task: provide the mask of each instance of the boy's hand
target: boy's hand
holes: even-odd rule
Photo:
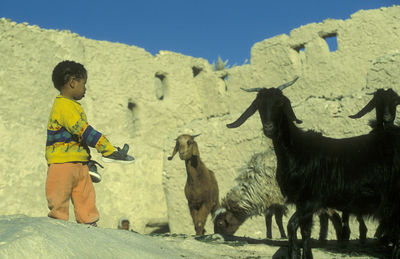
[[[128,163],[133,163],[134,161],[134,157],[127,154],[129,149],[129,145],[128,144],[124,144],[123,148],[121,150],[118,146],[117,149],[117,151],[114,151],[111,155],[107,156],[103,156],[102,159],[105,162],[111,162]]]

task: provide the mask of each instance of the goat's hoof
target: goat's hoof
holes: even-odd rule
[[[301,254],[299,249],[292,249],[294,250],[289,250],[288,257],[288,258],[293,259],[299,259],[301,258]]]

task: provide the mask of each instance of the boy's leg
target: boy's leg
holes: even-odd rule
[[[48,208],[51,210],[48,214],[49,217],[68,221],[69,215],[69,202],[71,195],[72,189],[77,179],[78,173],[78,168],[76,164],[70,163],[64,163],[62,164],[51,164],[48,168],[46,184],[46,196],[48,203]]]
[[[99,219],[99,214],[95,204],[95,192],[89,173],[88,166],[83,164],[79,163],[80,167],[79,174],[79,179],[77,185],[73,187],[72,194],[72,201],[74,205],[75,218],[78,223],[85,223],[85,224],[97,222]]]

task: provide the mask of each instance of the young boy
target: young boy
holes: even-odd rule
[[[80,223],[95,225],[99,218],[99,214],[95,204],[95,193],[88,167],[90,156],[89,147],[95,148],[102,155],[106,162],[115,161],[130,163],[135,159],[127,154],[129,147],[126,143],[123,149],[116,148],[109,142],[105,136],[89,125],[84,111],[78,101],[85,96],[87,76],[87,72],[83,65],[72,61],[62,61],[53,69],[52,80],[55,88],[61,92],[55,99],[50,115],[48,124],[46,148],[46,158],[48,166],[46,185],[46,196],[50,211],[48,217],[64,220],[69,220],[69,199],[73,202],[76,221]]]

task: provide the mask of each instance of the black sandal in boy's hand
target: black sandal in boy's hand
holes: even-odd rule
[[[88,162],[89,174],[93,183],[99,183],[102,179],[102,177],[100,173],[98,172],[96,164],[100,166],[102,168],[104,168],[101,164],[94,160],[89,160]]]
[[[118,147],[117,146],[117,151],[114,151],[111,155],[102,157],[102,161],[107,162],[115,162],[127,164],[133,163],[135,159],[134,158],[134,157],[127,154],[129,149],[129,145],[125,143],[122,149]]]

